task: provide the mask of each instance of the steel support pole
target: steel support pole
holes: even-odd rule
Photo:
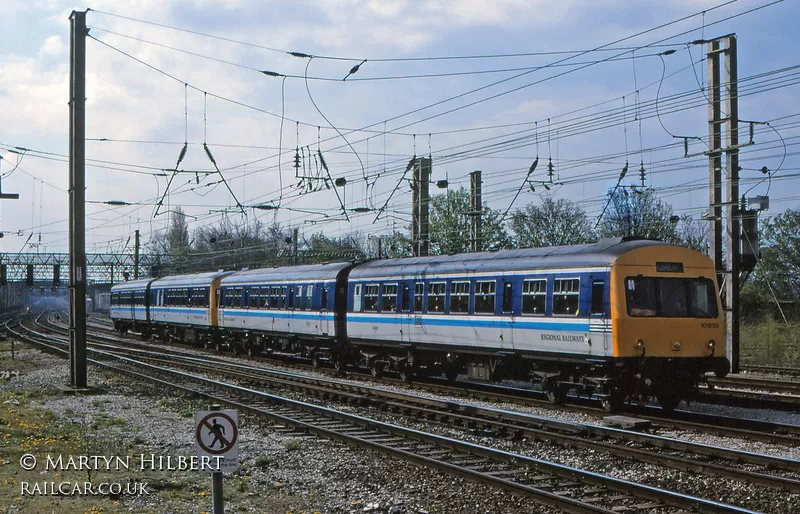
[[[87,384],[86,341],[86,293],[85,238],[85,86],[86,12],[73,11],[70,17],[71,25],[70,70],[70,149],[69,159],[70,171],[69,189],[70,275],[70,352],[71,366],[70,385],[75,388],[85,388]]]
[[[727,193],[726,220],[727,226],[726,253],[727,267],[729,271],[727,293],[725,299],[727,332],[726,351],[731,363],[731,371],[736,374],[739,370],[739,337],[740,333],[739,287],[741,224],[739,208],[739,190],[738,85],[737,40],[735,35],[726,37],[725,72],[727,122],[726,133],[726,177]]]
[[[483,248],[482,215],[482,174],[480,170],[470,173],[470,210],[469,214],[470,220],[470,252],[480,252]]]
[[[430,158],[415,158],[413,169],[413,176],[412,187],[413,195],[412,234],[413,256],[427,256],[429,249],[429,190],[432,161]]]
[[[135,236],[134,259],[134,280],[138,280],[139,276],[139,263],[140,241],[140,233],[138,229],[135,232]]]
[[[712,40],[707,45],[708,77],[708,98],[709,168],[709,213],[712,217],[710,237],[712,252],[711,256],[714,261],[718,285],[722,289],[725,277],[725,263],[723,259],[723,251],[722,186],[721,170],[722,166],[722,136],[720,71],[720,40]]]

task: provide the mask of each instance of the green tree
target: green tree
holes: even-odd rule
[[[800,210],[788,209],[783,213],[765,220],[762,225],[760,241],[760,258],[756,270],[756,280],[760,281],[763,286],[770,285],[779,299],[796,301],[800,293]]]
[[[670,219],[673,214],[672,206],[658,199],[653,189],[638,189],[618,188],[608,192],[609,203],[598,228],[598,236],[603,237],[614,237],[625,236],[659,240],[676,243],[680,242],[675,224]]]
[[[450,190],[445,193],[437,195],[431,197],[429,207],[429,237],[430,241],[429,254],[438,254],[462,253],[470,250],[470,193],[463,186],[457,190]],[[482,226],[483,236],[480,246],[482,250],[506,248],[510,246],[510,240],[501,223],[502,212],[489,208],[485,202],[482,211]]]
[[[530,204],[514,212],[511,217],[510,226],[515,235],[514,240],[515,245],[522,248],[566,245],[586,243],[594,241],[596,237],[584,211],[576,203],[564,198],[554,200],[550,197],[545,197],[540,205]]]

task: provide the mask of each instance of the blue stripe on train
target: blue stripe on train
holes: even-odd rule
[[[500,328],[531,329],[544,330],[585,332],[589,330],[589,322],[574,323],[562,322],[553,320],[545,321],[523,320],[515,319],[513,322],[489,318],[482,320],[478,320],[454,316],[447,318],[422,318],[422,324],[428,326],[456,327],[469,328]],[[400,324],[404,321],[393,316],[376,316],[348,315],[348,323],[389,324]],[[411,324],[414,320],[410,319],[407,323]]]

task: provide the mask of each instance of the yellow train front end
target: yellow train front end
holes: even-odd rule
[[[632,250],[619,256],[613,264],[611,272],[611,291],[612,335],[617,379],[625,382],[625,389],[656,397],[664,409],[672,409],[682,400],[691,397],[705,373],[711,371],[724,376],[730,367],[725,351],[724,315],[720,303],[713,261],[705,255],[687,248],[671,245],[651,245]]]

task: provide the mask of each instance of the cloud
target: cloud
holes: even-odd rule
[[[57,35],[54,35],[47,38],[41,47],[39,51],[39,56],[58,56],[62,55],[65,51],[65,46],[63,41],[61,37]]]

